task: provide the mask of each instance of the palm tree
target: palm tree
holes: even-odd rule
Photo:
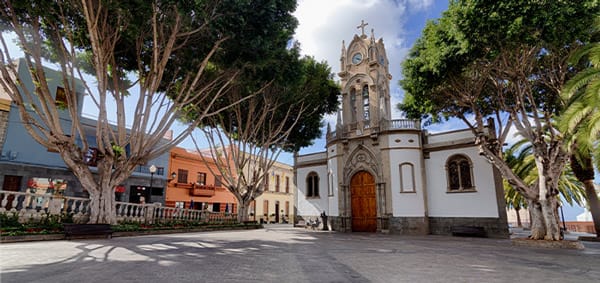
[[[586,46],[574,55],[571,59],[574,64],[585,62],[588,67],[579,73],[566,84],[562,94],[563,99],[568,100],[568,106],[559,118],[559,128],[569,142],[567,144],[571,153],[571,166],[577,179],[584,184],[587,202],[592,215],[597,237],[600,238],[600,203],[594,183],[594,160],[596,164],[596,168],[600,168],[600,47],[600,43],[595,42]],[[596,33],[600,36],[600,17],[596,25]]]

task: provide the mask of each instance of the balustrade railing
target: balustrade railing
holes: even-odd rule
[[[369,130],[370,128],[371,133],[376,132],[392,130],[421,130],[420,120],[400,119],[396,119],[394,120],[380,120],[378,124],[371,125],[370,121],[366,121],[362,122],[362,128],[359,130]],[[331,131],[327,133],[326,137],[328,141],[329,141],[341,138],[347,138],[353,133],[357,130],[359,123],[353,122],[355,123],[351,123],[337,126],[335,131]]]
[[[32,193],[8,191],[0,190],[0,213],[17,214],[20,222],[37,221],[48,215],[60,215],[64,214],[71,215],[74,223],[84,223],[88,221],[90,212],[89,205],[91,201],[87,198],[82,198],[44,194],[36,194]],[[142,204],[122,202],[116,202],[116,210],[117,222],[136,222],[149,224],[166,222],[175,220],[185,222],[222,223],[233,223],[237,222],[237,215],[235,214],[181,208],[165,207],[158,204]]]

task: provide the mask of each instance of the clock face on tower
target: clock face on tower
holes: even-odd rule
[[[360,53],[355,53],[352,58],[352,62],[353,64],[357,64],[361,62],[362,60],[362,54]]]

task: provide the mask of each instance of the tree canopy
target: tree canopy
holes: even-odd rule
[[[18,109],[27,131],[40,144],[59,153],[67,165],[91,197],[91,223],[115,223],[114,188],[129,177],[135,168],[163,154],[186,137],[206,118],[218,114],[229,106],[220,102],[240,78],[252,72],[253,68],[262,68],[264,63],[287,52],[287,44],[298,24],[292,14],[297,4],[292,0],[219,0],[197,1],[191,0],[119,1],[105,0],[39,1],[26,0],[22,1],[1,1],[0,6],[0,29],[15,33],[26,57],[23,61],[33,82],[34,89],[23,88],[16,61],[11,57],[4,32],[1,38],[3,51],[0,55],[1,86],[10,95]],[[83,82],[87,96],[98,109],[94,133],[90,134],[81,122],[81,95],[75,89],[75,77]],[[47,64],[44,57],[56,63],[62,75],[60,79],[67,103],[58,109],[56,90],[49,86],[45,71]],[[179,117],[192,110],[197,114],[196,119],[190,120],[186,128],[167,141],[163,137]],[[132,83],[138,85],[136,106],[126,109],[124,102]],[[103,157],[91,169],[86,157],[92,147]],[[85,81],[82,71],[91,73],[96,79],[95,85]],[[30,112],[26,105],[33,105],[35,112]],[[58,123],[64,118],[70,123]]]

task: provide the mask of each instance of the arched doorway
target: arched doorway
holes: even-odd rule
[[[357,232],[375,232],[377,228],[377,217],[375,181],[374,177],[369,173],[365,171],[358,171],[352,178],[350,183],[351,185],[351,198],[352,220],[352,231]]]

